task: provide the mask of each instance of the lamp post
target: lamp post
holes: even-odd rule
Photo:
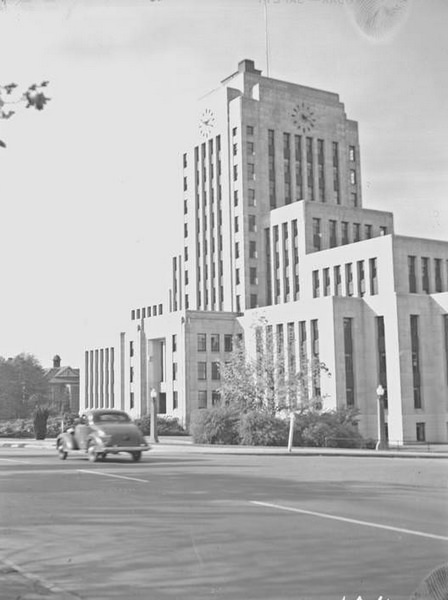
[[[378,440],[376,446],[376,450],[388,450],[388,444],[386,434],[385,422],[384,411],[384,397],[385,391],[382,385],[380,383],[376,389],[377,399],[377,404],[378,426]]]
[[[150,392],[151,403],[150,406],[151,410],[150,419],[150,443],[159,443],[157,431],[157,392],[153,387]]]

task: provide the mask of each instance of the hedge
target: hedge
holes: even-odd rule
[[[201,409],[194,412],[191,419],[190,430],[194,443],[207,444],[237,444],[257,446],[286,446],[288,442],[290,420],[261,411],[252,411],[240,414],[230,407],[218,407],[209,409]],[[324,447],[344,447],[348,448],[363,447],[370,445],[368,440],[364,440],[356,429],[356,420],[353,413],[345,411],[332,411],[321,413],[314,411],[308,411],[296,416],[293,440],[294,446]]]

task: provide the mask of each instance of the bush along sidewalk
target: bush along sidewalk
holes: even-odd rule
[[[263,410],[256,410],[241,412],[231,406],[197,410],[192,415],[190,426],[190,433],[194,443],[203,444],[213,444],[263,446],[288,446],[289,420],[283,416],[275,415]],[[351,448],[367,448],[372,447],[372,440],[365,440],[356,429],[356,415],[354,411],[341,410],[322,412],[311,409],[297,414],[294,425],[293,440],[293,446],[316,447]]]

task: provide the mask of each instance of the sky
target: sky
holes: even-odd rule
[[[0,120],[0,136],[8,145],[0,150],[0,356],[9,357],[25,351],[36,356],[43,366],[50,366],[53,355],[60,354],[63,365],[82,366],[84,349],[115,343],[123,321],[129,317],[130,308],[167,301],[172,257],[178,251],[182,222],[181,158],[196,120],[195,101],[236,70],[238,62],[247,57],[272,77],[338,93],[349,117],[359,122],[364,207],[394,212],[396,234],[448,240],[448,35],[448,2],[439,0],[0,0],[0,85],[15,82],[24,88],[32,83],[49,80],[47,95],[52,98],[43,111],[18,110],[12,119]]]

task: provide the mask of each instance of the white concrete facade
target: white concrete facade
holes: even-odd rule
[[[120,406],[137,418],[148,411],[149,390],[154,387],[158,393],[160,410],[187,424],[192,410],[212,406],[219,396],[219,362],[227,360],[233,336],[243,335],[249,353],[256,357],[255,326],[261,322],[283,338],[285,354],[316,356],[327,365],[332,377],[322,377],[320,389],[325,408],[352,406],[360,411],[360,431],[367,436],[377,438],[377,387],[380,382],[387,391],[387,420],[389,440],[399,444],[412,441],[446,442],[448,438],[448,242],[403,237],[395,234],[392,213],[362,208],[360,153],[356,122],[349,120],[337,94],[263,77],[250,60],[241,61],[236,72],[198,103],[198,134],[182,158],[184,223],[173,261],[173,281],[168,304],[157,302],[131,311],[131,318],[113,346],[86,350],[81,386],[81,406]]]

